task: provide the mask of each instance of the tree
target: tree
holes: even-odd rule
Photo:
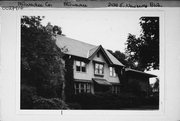
[[[56,45],[54,37],[54,34],[41,24],[41,22],[44,17],[36,16],[27,17],[29,16],[23,16],[21,19],[21,87],[26,84],[26,87],[31,87],[35,88],[36,92],[36,95],[46,98],[62,98],[62,86],[64,82],[64,62],[62,58],[63,57],[63,53],[62,53],[60,48]]]
[[[141,33],[140,37],[136,37],[135,35],[129,34],[127,39],[126,46],[127,44],[126,51],[126,52],[129,56],[128,60],[130,60],[135,64],[131,67],[133,68],[144,71],[145,69],[148,70],[152,68],[155,69],[159,69],[159,17],[141,17],[140,20],[140,25],[142,29],[142,33]]]
[[[114,52],[112,50],[108,50],[111,54],[117,58],[122,64],[127,65],[126,56],[125,54],[117,50]]]

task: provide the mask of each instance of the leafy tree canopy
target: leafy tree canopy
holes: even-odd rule
[[[60,92],[60,88],[64,80],[64,73],[63,75],[64,64],[62,58],[63,54],[60,49],[59,49],[55,43],[55,41],[54,34],[61,34],[62,32],[58,26],[52,26],[52,30],[42,25],[41,22],[44,17],[36,16],[27,17],[29,16],[23,16],[21,19],[21,84],[29,85],[36,88],[36,91],[37,95],[45,97],[59,97],[61,96]],[[53,31],[58,31],[58,33],[53,33],[55,32]]]
[[[126,54],[128,54],[128,60],[130,60],[134,63],[131,67],[142,71],[151,69],[151,68],[155,69],[159,69],[159,17],[141,17],[140,20],[140,25],[142,29],[142,32],[139,38],[134,35],[129,33],[126,44],[127,45],[126,50]]]

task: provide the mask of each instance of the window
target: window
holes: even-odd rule
[[[113,67],[108,68],[110,69],[110,76],[115,77],[116,77],[116,75],[115,68]]]
[[[99,63],[95,63],[95,74],[102,75],[104,74],[104,65]]]
[[[113,85],[112,88],[112,93],[116,93],[114,94],[120,93],[120,86],[118,85]]]
[[[97,57],[99,57],[99,52],[97,52]]]
[[[77,81],[74,85],[75,90],[75,94],[84,93],[90,93],[91,91],[91,84],[90,83],[82,82],[78,82],[77,84]]]
[[[86,72],[86,63],[82,61],[76,61],[76,71],[81,72]]]

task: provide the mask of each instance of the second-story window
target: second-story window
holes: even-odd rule
[[[86,63],[82,61],[76,61],[76,71],[79,72],[86,72]]]
[[[116,75],[115,68],[113,67],[108,68],[110,69],[110,76],[115,77],[116,77]]]
[[[95,63],[95,74],[102,75],[104,74],[104,65],[99,63]]]

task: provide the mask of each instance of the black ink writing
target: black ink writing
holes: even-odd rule
[[[163,6],[159,4],[161,3],[158,3],[150,2],[150,7],[161,7]]]
[[[64,6],[73,7],[87,7],[87,5],[85,4],[77,3],[65,2],[64,1]]]
[[[50,2],[45,2],[45,6],[48,7],[52,7],[52,4],[48,3]]]
[[[124,3],[115,3],[109,2],[108,5],[108,7],[126,7],[135,8],[139,8],[142,7],[140,8],[144,7],[145,8],[149,5],[143,4],[138,4]]]
[[[28,3],[24,1],[22,2],[18,2],[18,6],[29,7],[44,7],[43,4],[34,2],[35,3]]]
[[[24,8],[20,6],[2,6],[2,10],[10,10],[14,11],[15,10],[20,10]]]
[[[139,4],[135,3],[137,4],[133,3],[135,4],[131,3],[123,2],[121,3],[109,2],[107,6],[110,7],[122,7],[135,8],[141,8],[154,7],[161,7],[163,6],[159,3],[150,2],[150,4]]]

